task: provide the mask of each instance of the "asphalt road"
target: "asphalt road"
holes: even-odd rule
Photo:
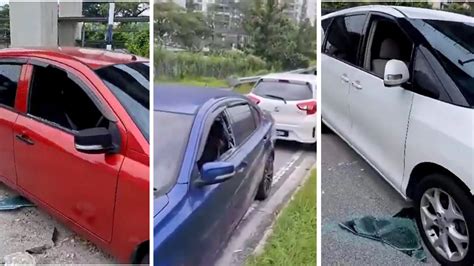
[[[314,146],[309,146],[291,142],[277,142],[275,149],[274,176],[272,191],[267,199],[261,202],[257,201],[251,206],[239,225],[234,232],[227,246],[221,253],[220,257],[215,264],[217,266],[236,266],[245,265],[246,258],[253,253],[257,246],[261,245],[262,238],[271,226],[276,216],[284,205],[291,197],[293,191],[299,185],[301,180],[307,175],[316,162],[316,151]]]
[[[405,201],[387,182],[341,139],[335,133],[322,134],[321,153],[322,160],[321,165],[322,170],[321,189],[322,196],[321,208],[322,218],[321,239],[322,265],[425,265],[436,264],[434,260],[428,253],[428,263],[419,263],[414,259],[390,247],[375,241],[356,236],[339,228],[338,223],[368,215],[379,217],[388,217],[392,216],[405,207],[410,207],[410,203]]]

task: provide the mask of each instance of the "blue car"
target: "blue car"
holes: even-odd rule
[[[269,114],[263,112],[245,97],[230,91],[204,88],[186,88],[179,86],[161,85],[155,89],[154,116],[154,149],[155,153],[154,166],[154,257],[155,265],[173,266],[178,265],[211,265],[217,258],[218,254],[225,246],[234,230],[254,200],[265,200],[270,193],[273,176],[274,148],[273,119]]]

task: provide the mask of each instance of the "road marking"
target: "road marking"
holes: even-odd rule
[[[302,156],[303,152],[304,151],[300,151],[295,154],[292,157],[286,164],[286,165],[280,168],[276,174],[273,179],[272,185],[274,185],[285,175],[287,171],[291,169],[291,168],[298,159]]]
[[[273,186],[278,183],[283,176],[288,172],[303,154],[303,151],[298,151],[298,152],[294,154],[291,158],[284,166],[280,168],[276,174],[274,175],[272,185]],[[254,201],[244,216],[243,219],[244,220],[257,208],[260,203],[261,202]]]

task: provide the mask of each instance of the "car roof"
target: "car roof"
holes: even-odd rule
[[[467,22],[472,23],[474,22],[474,18],[472,17],[455,13],[438,10],[429,9],[423,8],[400,6],[369,5],[361,6],[340,10],[326,15],[321,18],[324,19],[340,15],[351,14],[349,13],[367,12],[369,11],[385,13],[399,18],[424,19],[439,20],[446,21]]]
[[[74,47],[37,47],[33,48],[9,48],[0,50],[0,56],[7,57],[34,56],[32,57],[54,58],[59,60],[62,58],[74,59],[83,63],[93,69],[96,69],[110,65],[119,64],[123,64],[135,62],[148,62],[148,59],[129,54],[109,51],[97,49]]]
[[[260,77],[263,79],[279,79],[296,81],[307,82],[316,85],[316,76],[312,74],[305,74],[287,73],[272,73],[274,74],[270,74]]]
[[[223,88],[215,88],[191,86],[176,84],[159,84],[155,86],[154,95],[154,111],[161,111],[188,114],[196,114],[200,107],[210,100],[213,99],[217,99],[225,97],[237,97],[244,98],[241,95]]]

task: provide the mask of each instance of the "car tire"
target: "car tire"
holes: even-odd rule
[[[303,144],[303,149],[309,151],[316,151],[317,147],[317,142],[313,142],[315,143],[307,143]]]
[[[264,171],[263,176],[258,188],[257,194],[255,198],[257,200],[262,201],[266,199],[269,195],[270,193],[273,180],[274,159],[274,155],[271,155],[267,160]]]
[[[325,123],[321,121],[321,133],[324,134],[328,134],[332,133],[332,131]]]
[[[142,265],[149,265],[150,261],[149,263],[149,253],[148,253],[144,256],[143,257],[140,263]]]
[[[420,234],[426,246],[435,259],[442,265],[473,265],[474,259],[474,204],[473,197],[467,191],[457,184],[452,176],[440,174],[431,174],[427,176],[417,185],[414,199],[416,208],[415,215],[417,226]],[[450,259],[446,257],[446,245],[453,254],[459,253],[459,250],[464,250],[464,255],[454,257]],[[458,245],[453,241],[454,236],[465,239],[456,241]],[[435,205],[439,207],[435,209]]]

